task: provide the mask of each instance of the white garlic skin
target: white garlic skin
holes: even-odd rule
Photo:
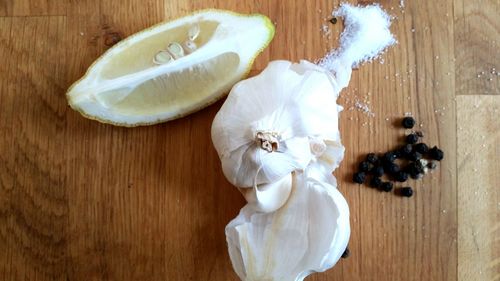
[[[300,281],[312,273],[325,271],[333,266],[339,259],[347,246],[350,234],[349,217],[349,211],[347,203],[336,187],[309,177],[303,173],[297,173],[293,175],[291,192],[286,204],[282,208],[270,213],[264,213],[256,211],[249,205],[245,206],[237,217],[226,226],[226,236],[232,265],[241,280],[246,281],[277,280]]]
[[[340,82],[329,72],[309,62],[292,63],[288,61],[272,61],[261,74],[238,83],[234,86],[214,120],[212,127],[212,140],[221,160],[224,174],[230,183],[238,187],[247,188],[263,184],[275,183],[295,171],[303,171],[317,156],[318,152],[311,150],[310,140],[327,140],[341,142],[338,127],[338,113],[342,108],[335,103],[339,92],[347,83],[343,77]],[[261,148],[255,137],[260,132],[273,132],[279,134],[280,140],[279,150],[271,152]],[[351,70],[348,66],[342,75],[350,77]]]

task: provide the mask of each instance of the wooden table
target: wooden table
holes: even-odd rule
[[[227,255],[224,228],[244,204],[243,198],[223,177],[219,161],[210,141],[210,124],[222,102],[182,119],[155,126],[130,129],[109,126],[85,119],[67,106],[65,92],[69,85],[81,76],[89,65],[117,40],[161,21],[171,19],[201,8],[218,8],[267,14],[277,25],[276,38],[255,63],[252,75],[258,73],[272,59],[318,59],[337,43],[341,25],[328,24],[329,13],[340,1],[214,0],[195,1],[169,0],[0,0],[0,280],[237,280]],[[500,70],[500,2],[496,0],[406,0],[402,9],[399,0],[385,1],[381,3],[395,18],[392,29],[400,43],[383,56],[384,63],[377,62],[362,66],[354,75],[340,102],[346,109],[341,116],[342,139],[346,149],[346,158],[335,173],[351,208],[351,257],[325,273],[313,275],[307,280],[464,280],[500,280],[500,114],[499,77],[494,68]],[[439,146],[447,153],[438,171],[418,182],[409,182],[415,189],[415,196],[409,199],[350,184],[354,164],[366,153],[394,148],[405,133],[393,124],[409,111],[422,125],[426,143]],[[354,107],[356,100],[368,105],[375,116],[370,116]],[[323,23],[332,31],[330,40],[321,29]]]

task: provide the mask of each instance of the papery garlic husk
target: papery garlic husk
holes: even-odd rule
[[[292,174],[288,174],[281,179],[273,183],[264,184],[258,185],[252,188],[242,188],[241,191],[248,203],[248,208],[251,208],[256,211],[265,212],[272,212],[278,209],[285,204],[289,197],[291,191],[292,185]]]
[[[338,126],[338,113],[342,108],[335,103],[339,92],[348,82],[352,70],[347,66],[334,76],[322,68],[306,61],[294,64],[288,61],[272,61],[261,74],[238,83],[234,86],[214,120],[212,127],[212,140],[221,160],[224,174],[233,185],[244,188],[267,184],[275,183],[296,170],[303,171],[310,162],[316,159],[317,155],[311,148],[310,142],[318,140],[340,141]],[[260,133],[276,141],[264,147],[263,142],[256,136]]]
[[[237,217],[226,226],[226,235],[230,257],[234,268],[239,277],[245,281],[277,280],[290,281],[294,280],[298,281],[302,280],[311,273],[324,271],[332,267],[339,259],[347,246],[350,234],[349,217],[349,211],[347,203],[335,186],[309,177],[304,173],[296,172],[292,177],[292,185],[290,195],[286,203],[280,209],[270,213],[264,213],[257,211],[249,205],[245,206]]]
[[[338,167],[344,156],[344,148],[340,142],[334,141],[315,139],[310,139],[311,152],[316,156],[309,164],[305,171],[306,175],[315,179],[321,181],[337,186],[336,180],[331,173]],[[253,188],[244,188],[240,189],[248,203],[249,208],[262,212],[273,212],[282,206],[287,201],[291,191],[292,179],[292,174],[288,174],[281,179],[273,183],[257,185]],[[314,147],[321,147],[320,152]]]

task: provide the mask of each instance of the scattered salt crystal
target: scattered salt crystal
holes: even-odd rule
[[[330,27],[328,25],[324,24],[323,23],[321,30],[323,34],[324,37],[330,35],[331,33]]]
[[[400,0],[399,5],[400,8],[404,8],[405,7],[405,3],[404,0]]]
[[[354,105],[355,107],[355,108],[364,113],[370,117],[374,117],[375,115],[371,110],[369,106],[368,107],[369,101],[368,101],[365,103],[360,102],[362,101],[356,100]]]
[[[391,24],[391,17],[377,4],[365,6],[353,6],[344,2],[339,8],[331,14],[335,17],[342,17],[344,20],[345,28],[340,37],[340,47],[329,52],[326,56],[319,60],[318,64],[323,67],[329,70],[335,70],[340,62],[355,67],[365,62],[375,59],[388,47],[397,43],[389,28]]]

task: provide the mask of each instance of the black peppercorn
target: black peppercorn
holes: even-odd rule
[[[407,197],[411,197],[413,195],[413,191],[411,187],[403,187],[402,189],[401,187],[400,194],[403,196]]]
[[[435,146],[433,148],[429,150],[428,154],[430,158],[435,160],[440,161],[444,158],[444,152]]]
[[[402,158],[403,154],[400,152],[402,151],[396,150],[394,152],[393,150],[394,157],[397,159]]]
[[[397,164],[393,163],[386,163],[386,165],[384,167],[384,171],[390,174],[394,174],[400,171],[401,170],[399,166]]]
[[[421,159],[422,159],[422,154],[416,151],[413,151],[408,157],[409,160],[413,161],[417,161]]]
[[[393,152],[388,152],[383,155],[383,160],[386,162],[393,162],[396,158],[396,154]]]
[[[369,153],[368,155],[367,153],[366,161],[368,161],[370,163],[374,164],[378,163],[378,159],[377,155],[373,153]]]
[[[370,182],[370,186],[375,188],[379,188],[382,184],[382,180],[378,177],[373,177]]]
[[[422,179],[424,175],[423,173],[420,173],[416,174],[412,174],[410,175],[412,179],[417,180]]]
[[[427,153],[429,149],[427,145],[424,143],[419,143],[414,145],[414,150],[422,154],[426,154]]]
[[[395,180],[399,182],[404,182],[408,180],[408,175],[409,177],[408,173],[401,171],[397,172],[394,176]]]
[[[437,168],[437,161],[433,160],[434,161],[430,161],[427,165],[428,168],[432,170]]]
[[[376,177],[381,177],[384,173],[384,168],[381,166],[374,166],[371,171],[372,174]]]
[[[405,117],[404,119],[403,117],[402,123],[403,127],[409,129],[413,128],[415,124],[415,122],[414,118],[410,117]]]
[[[393,187],[393,184],[390,182],[383,182],[381,185],[380,189],[385,192],[389,192],[392,191]]]
[[[408,134],[410,135],[406,136],[406,143],[410,144],[414,144],[417,143],[417,142],[419,138],[416,134]]]
[[[423,174],[424,173],[424,169],[419,161],[417,162],[412,162],[407,165],[404,170],[414,179],[417,179],[419,176],[419,174]]]
[[[373,166],[369,163],[370,162],[364,161],[360,163],[359,162],[359,167],[358,165],[359,171],[364,172],[368,172],[372,167]]]
[[[411,144],[407,144],[403,146],[399,149],[399,150],[402,156],[406,156],[405,157],[409,155],[413,150],[413,146]]]
[[[350,255],[350,251],[348,247],[347,247],[341,257],[341,258],[345,258],[344,259],[349,257]]]
[[[364,183],[366,176],[364,172],[356,172],[358,173],[354,173],[353,177],[353,181],[356,183],[360,184]]]
[[[329,20],[331,22],[329,23],[336,24],[338,20],[336,19],[338,18],[334,17]]]

